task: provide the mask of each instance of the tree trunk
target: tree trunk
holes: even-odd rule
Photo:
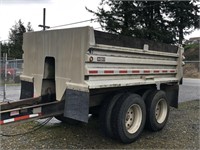
[[[180,24],[178,28],[179,28],[179,44],[182,44],[183,38],[184,40],[183,31],[183,27],[182,26],[183,22],[183,18],[181,16],[180,20]]]

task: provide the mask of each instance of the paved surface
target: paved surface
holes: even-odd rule
[[[179,98],[179,102],[182,102],[196,99],[200,99],[200,79],[194,79],[184,78],[183,83],[183,85],[180,85]]]
[[[200,99],[200,79],[194,79],[184,78],[183,83],[184,84],[180,86],[179,97],[179,102],[182,102],[196,99]],[[18,100],[20,95],[20,86],[18,85],[7,85],[6,89],[6,96],[7,100]],[[0,90],[0,101],[3,100],[3,88],[1,85]]]
[[[17,84],[15,85],[7,85],[6,88],[6,101],[14,100],[18,100],[20,96],[20,94],[21,86]],[[2,85],[0,88],[0,101],[4,100],[3,99],[3,91],[4,87]]]

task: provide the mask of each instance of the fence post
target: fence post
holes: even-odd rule
[[[5,70],[4,75],[4,82],[3,95],[3,102],[6,98],[6,88],[7,74],[7,53],[5,53],[3,54],[4,66],[4,72]]]
[[[1,40],[0,42],[0,82],[1,80],[0,85],[2,84],[2,63],[3,63],[1,55]]]

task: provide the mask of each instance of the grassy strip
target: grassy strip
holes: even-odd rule
[[[18,83],[6,83],[6,86],[20,86],[22,84]],[[4,86],[3,82],[2,84],[1,82],[0,86]]]

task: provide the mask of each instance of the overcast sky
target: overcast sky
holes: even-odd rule
[[[0,40],[3,40],[8,39],[8,35],[10,29],[20,18],[26,27],[28,22],[31,22],[32,26],[35,31],[41,30],[43,30],[37,26],[40,24],[42,24],[43,20],[43,8],[46,8],[46,25],[50,26],[54,26],[66,24],[95,18],[95,16],[87,11],[84,7],[87,7],[93,10],[97,10],[97,8],[101,0],[0,0]],[[64,28],[68,27],[79,26],[87,26],[85,25],[93,26],[94,28],[98,28],[101,26],[97,23],[86,22],[86,23],[77,24],[72,26],[67,26]],[[194,32],[190,35],[185,38],[189,39],[187,38],[193,37],[200,36],[200,30]]]
[[[86,6],[92,10],[96,10],[100,2],[100,0],[0,0],[0,16],[1,20],[0,27],[0,40],[3,40],[8,39],[8,35],[10,29],[20,18],[26,27],[28,22],[31,22],[32,26],[35,31],[42,30],[42,28],[38,27],[38,25],[43,23],[43,8],[46,8],[46,25],[50,26],[54,26],[66,24],[80,21],[84,20],[88,20],[95,17],[94,15],[88,12],[85,8]],[[99,23],[93,23],[89,22],[79,24],[71,26],[67,26],[64,28],[68,27],[79,26],[84,26],[88,25],[93,27],[96,28],[100,27]]]

